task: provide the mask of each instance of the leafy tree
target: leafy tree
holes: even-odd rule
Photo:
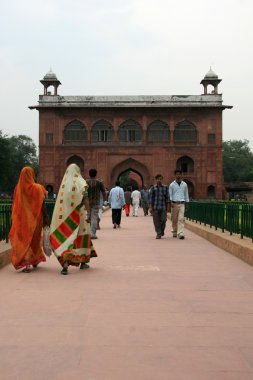
[[[125,190],[129,187],[131,187],[133,189],[138,189],[138,185],[137,181],[130,177],[131,171],[131,169],[129,169],[121,175],[119,179],[120,183],[120,186]]]
[[[130,170],[129,170],[125,172],[120,176],[119,180],[120,182],[120,186],[124,189],[128,188],[126,187],[129,186],[129,181],[130,183],[129,178]]]
[[[12,192],[17,183],[18,179],[21,169],[25,166],[32,166],[35,170],[36,174],[38,170],[38,160],[36,152],[36,146],[31,138],[25,135],[21,135],[9,137],[5,135],[4,136],[0,130],[0,190],[4,192]]]
[[[231,140],[223,142],[223,169],[224,181],[228,182],[253,181],[253,154],[250,149],[249,145],[249,141],[245,139],[246,140]]]
[[[10,142],[7,136],[3,134],[1,130],[0,132],[0,190],[3,191],[8,191],[8,179],[12,164],[11,159],[10,150],[11,152],[10,146]]]

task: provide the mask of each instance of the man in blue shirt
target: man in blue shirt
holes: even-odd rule
[[[116,187],[112,188],[109,194],[108,203],[109,203],[112,210],[112,219],[113,227],[115,230],[116,226],[120,227],[121,220],[122,208],[124,207],[125,203],[124,191],[123,190],[120,186],[120,182],[116,180],[115,186]]]
[[[189,201],[188,188],[187,184],[182,179],[182,171],[177,168],[174,172],[175,176],[175,180],[170,184],[169,188],[169,192],[171,204],[171,209],[172,229],[173,237],[179,237],[179,239],[185,239],[184,230],[184,216],[185,210],[188,206]]]
[[[152,187],[151,186],[149,200],[150,201],[149,208],[150,212],[153,217],[154,226],[157,234],[155,239],[161,239],[164,234],[167,218],[167,212],[169,212],[170,206],[169,194],[168,187],[162,184],[163,177],[160,173],[155,176],[156,181],[156,185]]]

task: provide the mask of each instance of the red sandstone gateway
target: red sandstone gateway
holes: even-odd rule
[[[218,85],[221,81],[211,69],[201,82],[204,88],[204,94],[200,95],[127,96],[58,96],[58,87],[61,83],[53,72],[49,71],[41,81],[44,87],[44,95],[39,95],[39,105],[28,107],[39,111],[39,143],[40,155],[39,160],[40,182],[45,186],[51,186],[54,192],[58,192],[61,179],[68,164],[74,162],[80,166],[83,176],[87,178],[89,169],[95,167],[107,187],[112,187],[117,179],[129,171],[138,175],[142,184],[153,184],[155,174],[163,173],[165,183],[171,182],[175,168],[180,168],[183,172],[183,176],[188,185],[190,198],[200,199],[213,198],[222,198],[223,183],[222,170],[222,111],[233,106],[222,105],[222,95],[218,93]],[[208,94],[208,85],[211,85],[213,90]],[[53,94],[47,90],[51,87],[55,88]]]

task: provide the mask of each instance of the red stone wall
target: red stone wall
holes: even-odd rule
[[[98,171],[98,177],[103,179],[107,187],[111,187],[121,172],[129,168],[141,173],[145,183],[152,184],[157,173],[163,173],[165,183],[169,183],[174,177],[173,173],[178,159],[182,156],[189,156],[194,162],[194,171],[184,177],[194,185],[194,199],[205,199],[207,195],[207,189],[208,185],[215,185],[215,198],[222,198],[222,111],[213,109],[173,108],[140,108],[136,109],[120,108],[97,108],[63,109],[56,109],[40,110],[39,125],[39,152],[40,180],[43,185],[52,184],[57,192],[69,158],[74,155],[80,156],[84,162],[84,168],[83,173],[84,177],[88,177],[88,169],[95,167]],[[120,124],[129,119],[132,119],[139,123],[143,130],[143,143],[139,145],[135,144],[119,145],[117,134]],[[187,119],[197,127],[198,135],[197,144],[175,145],[173,141],[173,133],[176,123]],[[112,124],[115,132],[115,143],[90,144],[90,131],[93,124],[103,118]],[[87,141],[78,145],[62,145],[63,133],[64,128],[67,124],[76,119],[80,120],[87,128]],[[161,120],[167,123],[170,129],[170,143],[164,144],[146,143],[146,133],[148,125],[154,120]],[[216,133],[216,142],[212,145],[207,144],[208,133]],[[53,133],[53,145],[46,145],[46,133]]]

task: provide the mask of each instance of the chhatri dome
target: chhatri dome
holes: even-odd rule
[[[46,80],[58,80],[56,74],[53,72],[51,68],[50,68],[49,72],[45,75],[43,79]]]
[[[222,80],[223,79],[219,79],[217,74],[215,73],[214,72],[210,66],[210,69],[200,83],[204,86],[204,95],[216,95],[218,94],[218,85]],[[210,84],[213,88],[213,91],[209,94],[207,89]]]
[[[58,86],[62,84],[61,83],[58,79],[56,75],[52,70],[51,67],[49,71],[40,82],[43,84],[44,88],[44,95],[51,95],[51,92],[48,91],[48,89],[51,85],[52,86],[54,87],[54,91],[53,95],[56,96],[58,95],[57,89],[58,91]]]
[[[214,72],[211,67],[210,67],[209,71],[207,73],[204,78],[207,79],[217,79],[218,77],[219,76],[215,73]]]

